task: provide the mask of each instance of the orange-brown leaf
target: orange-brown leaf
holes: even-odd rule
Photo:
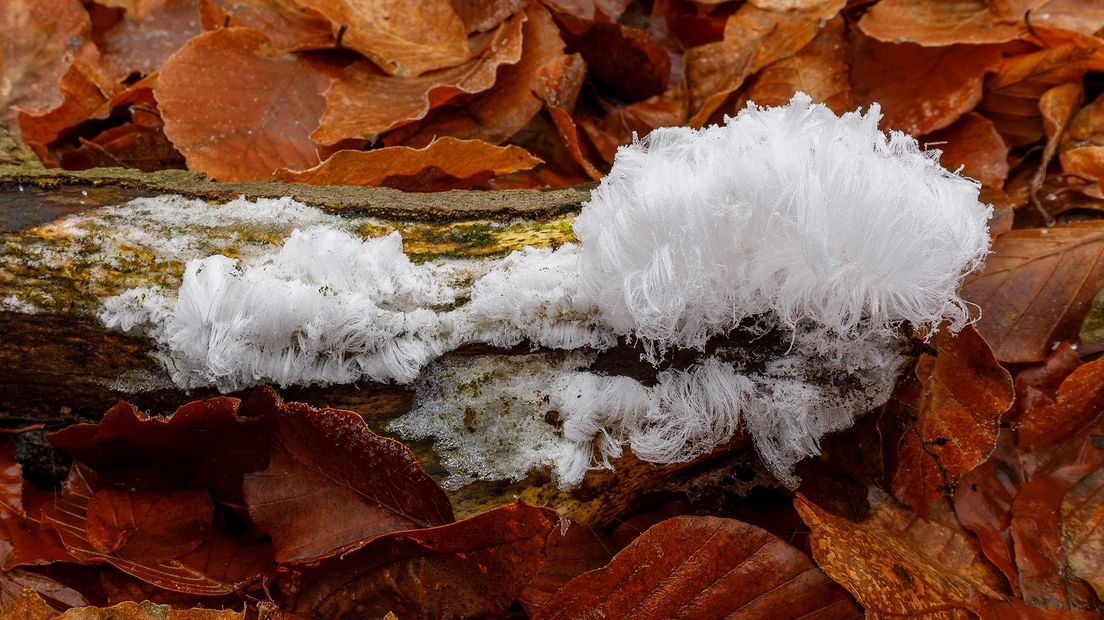
[[[1014,40],[1026,35],[1026,24],[1004,19],[990,11],[990,3],[985,0],[942,0],[935,2],[928,0],[883,0],[873,6],[859,22],[859,26],[866,35],[887,42],[910,42],[928,46],[943,46],[964,43],[975,44],[1000,43]]]
[[[895,44],[884,43],[868,37],[856,36],[854,40],[855,56],[851,80],[861,104],[881,103],[884,126],[916,135],[925,134],[948,126],[973,108],[982,98],[983,79],[987,70],[1001,59],[999,47],[960,45],[930,48],[910,43]]]
[[[195,0],[164,0],[139,16],[130,13],[116,25],[102,34],[100,43],[103,53],[103,62],[106,72],[117,82],[122,82],[133,73],[148,75],[159,69],[169,57],[179,49],[190,39],[202,31]]]
[[[470,55],[465,25],[447,0],[423,0],[413,3],[397,0],[377,0],[367,3],[356,0],[296,0],[300,5],[317,11],[330,20],[335,36],[340,36],[341,44],[364,55],[387,73],[392,75],[415,76],[428,71],[454,66],[467,61]]]
[[[1005,604],[1006,595],[1001,578],[981,557],[973,540],[953,524],[934,519],[923,520],[872,487],[870,494],[871,512],[864,521],[857,523],[828,513],[798,494],[794,501],[797,511],[811,530],[810,541],[813,557],[822,570],[851,593],[871,615],[920,617],[939,612],[945,617],[967,617],[964,612],[968,611],[987,617],[995,617],[995,610],[1013,613],[1012,608]]]
[[[747,618],[767,618],[784,608],[790,617],[821,614],[833,617],[862,617],[841,589],[816,568],[805,555],[764,530],[734,519],[682,516],[655,525],[617,554],[606,568],[582,575],[567,583],[546,605],[540,617],[548,620],[589,616],[649,619],[742,617]]]
[[[977,113],[970,112],[948,127],[925,136],[923,142],[931,148],[941,149],[940,163],[946,168],[953,171],[962,167],[962,175],[978,180],[987,187],[1001,188],[1009,172],[1008,157],[1008,149],[992,122]]]
[[[1052,403],[1026,411],[1020,423],[1019,432],[1019,445],[1026,448],[1043,446],[1071,436],[1101,413],[1101,405],[1104,401],[1104,359],[1099,359],[1076,368],[1061,384]]]
[[[993,450],[998,434],[1001,415],[1011,406],[1014,394],[1011,376],[996,360],[988,345],[972,327],[967,327],[956,336],[942,331],[932,340],[938,355],[921,354],[915,372],[920,391],[911,408],[912,414],[897,449],[899,464],[892,486],[895,495],[922,516],[927,514],[928,505],[943,494],[949,493],[961,476],[983,462]]]
[[[316,167],[301,171],[280,171],[276,176],[285,181],[318,185],[356,185],[383,186],[409,191],[434,191],[448,189],[467,189],[485,184],[489,179],[516,171],[529,169],[542,161],[516,145],[498,146],[479,140],[461,140],[447,136],[420,149],[401,146],[388,147],[366,151],[341,150]]]
[[[808,11],[766,11],[749,4],[743,6],[726,20],[724,40],[688,50],[684,57],[684,70],[689,92],[690,125],[700,127],[721,106],[729,95],[741,87],[746,78],[773,62],[795,55],[816,36],[824,22],[837,14],[846,3],[842,0],[824,0]]]
[[[612,559],[614,552],[613,546],[601,538],[591,527],[571,521],[566,530],[561,526],[550,533],[546,543],[545,560],[539,571],[526,586],[520,596],[520,601],[530,616],[535,616],[562,586],[576,577],[590,571],[602,568]]]
[[[399,618],[449,618],[502,617],[540,567],[543,560],[546,539],[558,521],[555,512],[517,502],[449,525],[387,535],[345,555],[327,559],[313,566],[292,567],[291,582],[297,584],[298,595],[291,610],[304,616],[337,620],[357,620],[367,617],[381,617],[391,611]]]
[[[329,21],[315,11],[299,6],[295,0],[199,0],[199,6],[201,22],[206,30],[213,30],[224,27],[244,27],[264,32],[270,39],[275,48],[287,51],[311,50],[332,47],[335,41]]]
[[[89,35],[90,23],[88,16],[79,0],[54,0],[46,3],[41,0],[0,0],[0,83],[5,84],[0,90],[0,121],[15,116],[10,112],[13,108],[30,113],[43,113],[60,105],[63,100],[60,84],[84,38]]]
[[[828,22],[809,45],[793,56],[776,62],[766,67],[753,78],[746,93],[747,99],[761,106],[778,106],[787,104],[796,91],[806,92],[815,103],[823,103],[840,115],[855,108],[855,96],[852,91],[849,79],[851,67],[851,47],[846,36],[843,17],[837,16]]]
[[[1012,230],[997,239],[982,271],[969,276],[962,288],[962,297],[981,307],[981,317],[976,327],[993,348],[996,358],[1003,362],[1035,362],[1044,359],[1055,343],[1063,340],[1075,342],[1093,297],[1104,285],[1104,225],[1098,220],[1042,229]]]
[[[479,57],[454,67],[410,77],[387,76],[366,61],[356,62],[347,67],[326,93],[326,110],[311,138],[321,144],[334,144],[344,139],[359,138],[374,141],[381,134],[401,125],[423,118],[432,107],[438,106],[459,95],[482,92],[494,86],[499,66],[517,63],[522,54],[522,29],[526,18],[523,12],[503,24],[488,37],[487,50]]]
[[[410,450],[399,441],[375,435],[357,413],[334,409],[318,409],[292,402],[278,412],[278,431],[274,438],[268,469],[245,475],[244,489],[249,514],[259,527],[272,537],[278,562],[312,561],[328,557],[391,532],[442,525],[453,520],[452,510],[444,491],[421,469]]]
[[[323,94],[330,82],[329,76],[315,63],[277,52],[263,33],[243,28],[227,28],[200,35],[192,39],[165,64],[154,89],[165,123],[165,133],[187,160],[190,169],[201,171],[218,180],[233,181],[267,179],[280,168],[303,169],[316,165],[320,160],[316,146],[308,139],[325,107]]]
[[[1066,493],[1061,505],[1061,538],[1069,566],[1073,572],[1090,583],[1099,598],[1104,599],[1104,468],[1098,468],[1090,474],[1084,477]]]

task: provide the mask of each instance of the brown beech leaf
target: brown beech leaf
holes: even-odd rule
[[[926,516],[928,505],[942,495],[950,492],[961,476],[983,462],[993,450],[998,434],[1001,416],[1012,404],[1014,393],[1011,376],[997,361],[984,339],[970,326],[955,336],[942,329],[931,341],[939,353],[935,356],[922,354],[914,372],[920,392],[911,406],[913,421],[907,423],[897,449],[899,464],[892,483],[893,493],[922,516]]]
[[[11,604],[28,590],[35,592],[51,607],[55,609],[66,609],[70,607],[86,606],[89,602],[81,593],[46,576],[25,570],[18,569],[9,571],[0,572],[0,610],[7,609]],[[0,619],[4,618],[2,610],[0,612]],[[27,616],[15,616],[21,620]]]
[[[849,591],[871,616],[878,617],[966,617],[967,610],[984,618],[1016,616],[1015,608],[1006,602],[1007,595],[1000,576],[981,557],[974,541],[951,522],[935,519],[923,520],[871,486],[869,517],[858,523],[830,514],[798,494],[794,500],[797,511],[811,530],[810,541],[813,557],[826,574]]]
[[[990,10],[990,3],[985,0],[942,0],[935,2],[928,0],[883,0],[874,5],[859,22],[859,26],[866,35],[887,42],[910,42],[928,46],[943,46],[961,43],[980,44],[1012,41],[1027,34],[1026,24],[1003,19]]]
[[[774,62],[794,55],[807,45],[819,32],[822,23],[836,15],[846,3],[842,0],[823,0],[811,9],[800,11],[766,11],[749,4],[743,6],[727,19],[723,40],[688,50],[684,57],[684,69],[689,95],[690,125],[697,127],[705,123],[733,92],[740,88],[746,78]]]
[[[584,149],[575,120],[571,114],[587,73],[587,65],[580,54],[571,54],[547,63],[540,71],[540,78],[533,92],[546,103],[546,108],[560,138],[572,159],[592,180],[599,180],[603,175],[592,163],[589,157],[584,153]]]
[[[1104,401],[1104,357],[1080,366],[1065,378],[1051,403],[1025,411],[1019,426],[1019,446],[1029,448],[1047,445],[1071,436],[1098,416],[1101,412],[1101,405]]]
[[[139,603],[131,601],[104,608],[83,605],[78,609],[71,609],[61,613],[52,608],[34,590],[26,589],[16,600],[0,609],[0,620],[245,620],[246,616],[244,611],[204,609],[199,608],[184,610],[180,610],[146,601]]]
[[[555,11],[587,21],[617,21],[633,0],[544,0],[544,4]]]
[[[815,103],[824,103],[839,115],[854,109],[856,100],[849,81],[851,66],[851,46],[846,37],[844,19],[840,16],[835,16],[823,27],[810,44],[792,57],[777,61],[760,71],[751,81],[746,93],[747,99],[761,106],[779,106],[787,104],[796,91],[806,92]]]
[[[982,307],[977,329],[991,346],[998,360],[1007,363],[1041,361],[1058,341],[1075,341],[1092,298],[1104,285],[1104,223],[1090,221],[1042,229],[1012,230],[997,239],[982,271],[968,276],[960,292],[965,299]]]
[[[167,590],[206,596],[212,596],[234,592],[260,578],[272,569],[271,550],[265,543],[251,545],[243,544],[224,535],[217,536],[189,553],[168,561],[160,562],[141,562],[98,551],[87,536],[89,501],[101,485],[94,472],[78,464],[72,468],[62,493],[44,511],[44,517],[59,534],[65,547],[77,561],[88,564],[107,563],[132,576]]]
[[[246,475],[244,484],[246,503],[253,521],[272,537],[278,562],[311,561],[328,557],[390,532],[443,525],[453,520],[451,505],[443,490],[421,469],[411,451],[399,441],[375,435],[357,413],[333,409],[317,409],[294,402],[279,410],[268,469]]]
[[[979,114],[969,112],[961,117],[949,127],[924,136],[923,142],[931,148],[941,149],[940,163],[946,168],[953,171],[961,166],[963,175],[978,180],[984,185],[998,188],[1002,186],[1009,172],[1008,157],[1008,149],[992,122]]]
[[[686,123],[687,115],[687,94],[685,88],[681,83],[661,95],[628,105],[614,105],[602,101],[607,114],[599,119],[585,116],[575,119],[607,163],[612,163],[618,146],[630,143],[635,132],[641,138],[656,127],[682,125]]]
[[[78,461],[91,467],[109,480],[126,484],[130,489],[154,491],[194,489],[211,489],[219,499],[240,504],[242,474],[248,471],[258,471],[266,468],[269,439],[273,431],[279,399],[271,389],[258,389],[245,403],[235,398],[219,397],[184,404],[169,418],[152,417],[123,402],[110,409],[98,423],[73,425],[48,435],[49,441]]]
[[[88,502],[86,535],[92,547],[103,553],[113,553],[125,558],[141,562],[157,563],[171,560],[194,550],[202,544],[211,531],[214,506],[207,491],[189,491],[156,493],[128,492],[105,488],[94,492]]]
[[[1067,610],[1088,609],[1095,605],[1095,596],[1090,587],[1078,578],[1070,574],[1060,536],[1060,509],[1064,496],[1081,478],[1094,469],[1092,464],[1080,464],[1061,468],[1029,481],[1020,489],[1011,507],[1011,521],[1009,529],[1014,546],[1018,589],[1022,598],[1036,606]]]
[[[1062,342],[1045,360],[1036,364],[1026,366],[1017,372],[1014,378],[1016,397],[1013,407],[1005,417],[1018,423],[1028,411],[1054,403],[1063,380],[1083,364],[1077,352],[1068,342]]]
[[[50,620],[57,617],[58,612],[44,601],[35,590],[25,586],[17,597],[10,603],[0,608],[0,620]]]
[[[1035,52],[1007,57],[994,67],[994,73],[985,80],[985,94],[975,110],[991,120],[1003,137],[1008,146],[1015,147],[1036,142],[1043,134],[1043,123],[1038,104],[1040,97],[1052,87],[1071,82],[1080,82],[1087,69],[1087,64],[1095,50],[1075,44],[1065,44]]]
[[[563,57],[564,43],[550,14],[542,7],[535,5],[526,10],[527,19],[522,30],[522,52],[520,60],[516,64],[500,66],[494,87],[475,96],[461,107],[446,106],[435,111],[421,122],[398,130],[382,139],[386,146],[400,145],[419,147],[424,146],[440,136],[451,136],[462,139],[478,139],[497,144],[505,141],[526,126],[542,107],[542,101],[533,92],[542,77],[541,69],[548,63]]]
[[[106,130],[90,139],[79,138],[81,146],[75,149],[58,151],[58,159],[64,169],[76,170],[98,167],[120,167],[133,168],[148,172],[166,169],[186,169],[185,160],[164,134],[160,123],[153,127],[138,123],[126,123]]]
[[[543,560],[546,539],[559,520],[554,511],[517,502],[449,525],[386,535],[341,556],[328,558],[314,565],[291,566],[289,579],[299,591],[291,611],[305,616],[337,620],[384,616],[391,611],[399,618],[502,617],[540,567]]]
[[[106,118],[111,110],[106,105],[109,93],[104,92],[90,64],[99,62],[99,54],[94,45],[84,45],[77,54],[77,58],[70,66],[61,81],[60,86],[63,99],[61,105],[47,112],[39,114],[20,113],[19,120],[22,140],[29,144],[34,143],[45,146],[57,139],[61,133],[90,118]]]
[[[862,617],[844,592],[811,563],[805,555],[763,529],[729,518],[682,516],[655,525],[617,554],[606,568],[579,576],[566,584],[545,606],[540,618],[617,617],[651,619],[724,617],[734,615],[744,618],[771,618],[783,607],[790,616]]]
[[[542,161],[516,145],[498,146],[479,140],[460,140],[449,136],[435,141],[420,150],[400,145],[365,151],[343,150],[335,153],[319,165],[304,171],[280,171],[276,176],[284,181],[317,185],[355,185],[382,186],[409,191],[435,191],[451,189],[467,189],[483,185],[491,178],[520,170],[530,169]]]
[[[538,573],[534,575],[520,595],[520,601],[528,614],[533,617],[563,585],[580,575],[603,567],[613,558],[615,547],[601,538],[591,527],[575,522],[570,522],[565,530],[563,526],[552,531],[547,539],[545,553],[545,560]]]
[[[1104,599],[1104,469],[1098,468],[1083,478],[1066,493],[1061,505],[1061,538],[1069,566],[1075,574],[1084,579],[1093,587],[1098,597]]]
[[[381,134],[403,124],[423,118],[432,109],[459,95],[485,91],[495,85],[498,67],[517,63],[522,53],[522,35],[526,14],[520,13],[489,34],[486,51],[480,56],[457,66],[411,77],[397,77],[383,74],[368,61],[358,61],[348,66],[326,93],[326,110],[311,138],[321,144],[330,145],[349,138],[360,138],[373,141]]]
[[[563,36],[569,48],[581,54],[588,70],[588,78],[625,102],[634,102],[660,94],[668,87],[671,69],[671,59],[667,52],[648,31],[618,23],[592,23],[579,34],[567,32]]]
[[[447,0],[423,0],[413,3],[396,0],[377,0],[367,3],[356,0],[296,0],[300,5],[317,11],[330,20],[341,45],[361,53],[390,75],[414,76],[431,70],[454,66],[468,60],[470,54],[465,25]]]
[[[60,105],[63,100],[60,84],[84,38],[89,35],[90,23],[87,13],[79,0],[59,0],[47,2],[40,0],[0,0],[0,81],[4,86],[0,90],[0,121],[15,116],[9,112],[12,108],[29,113],[43,113]]]
[[[469,33],[489,31],[497,27],[508,18],[522,9],[525,3],[521,0],[451,0],[451,4],[454,10],[461,19]]]
[[[194,36],[203,32],[195,0],[163,0],[139,16],[130,13],[116,25],[102,34],[100,42],[105,70],[119,83],[133,73],[148,75],[160,68],[168,58]]]
[[[0,468],[2,483],[0,490],[0,567],[6,572],[17,566],[46,564],[56,561],[64,561],[72,559],[62,545],[60,540],[50,527],[41,521],[42,507],[52,499],[52,492],[42,491],[28,485],[22,478],[22,467],[16,460],[16,451],[10,440],[6,438],[0,441]]]
[[[160,73],[154,91],[165,121],[165,133],[187,160],[190,169],[201,171],[218,180],[235,181],[267,179],[279,168],[304,169],[320,163],[319,153],[309,138],[325,108],[323,94],[331,80],[319,63],[279,53],[263,33],[245,28],[225,28],[194,37],[167,61]]]
[[[205,30],[213,30],[225,27],[245,27],[264,32],[270,39],[275,48],[286,51],[297,51],[329,48],[334,45],[334,38],[329,21],[315,11],[299,6],[295,0],[199,0],[200,19]]]
[[[1088,186],[1081,190],[1096,198],[1104,198],[1104,186],[1100,185],[1104,177],[1104,146],[1083,146],[1071,148],[1062,152],[1060,156],[1060,160],[1063,172],[1088,182]]]
[[[884,126],[916,135],[922,135],[948,126],[973,108],[982,98],[983,79],[988,68],[1001,59],[1000,47],[960,45],[936,48],[928,48],[910,43],[894,44],[884,43],[868,37],[856,36],[853,40],[855,54],[852,75],[852,84],[861,103],[881,103]],[[885,79],[892,74],[895,79]]]

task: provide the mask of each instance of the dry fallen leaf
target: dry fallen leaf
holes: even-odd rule
[[[942,151],[940,162],[946,169],[954,171],[962,167],[962,175],[978,180],[984,185],[997,188],[1002,187],[1009,171],[1008,156],[1009,150],[992,122],[979,114],[971,112],[961,117],[949,127],[927,135],[920,141],[929,148],[936,148]]]
[[[1019,429],[1019,446],[1028,448],[1052,444],[1062,439],[1073,435],[1100,414],[1100,406],[1104,401],[1104,359],[1099,359],[1076,368],[1070,373],[1057,389],[1052,402],[1026,411],[1021,419]]]
[[[1090,583],[1099,598],[1104,599],[1104,468],[1098,468],[1077,482],[1066,494],[1061,505],[1061,537],[1069,565],[1073,572]]]
[[[315,11],[301,6],[294,0],[199,0],[199,10],[201,22],[206,30],[213,30],[224,27],[244,27],[264,32],[270,39],[275,48],[285,51],[296,51],[328,48],[334,46],[334,38],[329,21]]]
[[[549,600],[539,617],[548,620],[591,616],[651,619],[742,617],[747,618],[768,618],[783,608],[788,616],[862,617],[843,591],[810,562],[808,557],[766,531],[734,519],[686,516],[673,518],[654,526],[616,555],[607,567],[575,577]]]
[[[0,102],[0,120],[7,120],[13,117],[13,109],[29,113],[43,113],[60,105],[63,99],[60,84],[90,28],[89,18],[79,0],[59,0],[48,2],[37,0],[0,0]]]
[[[100,37],[105,71],[119,84],[133,73],[148,75],[160,68],[166,60],[190,39],[201,32],[200,17],[196,7],[196,0],[163,0],[139,16],[128,13],[126,17]]]
[[[851,68],[851,46],[846,36],[845,22],[840,15],[831,19],[808,45],[792,57],[777,61],[763,69],[751,80],[746,93],[747,99],[761,106],[778,106],[787,104],[796,91],[806,92],[814,102],[825,104],[839,115],[852,110],[856,107],[856,99],[851,87],[849,79]]]
[[[321,63],[283,54],[274,48],[263,33],[245,28],[225,28],[200,35],[192,39],[163,66],[154,90],[164,118],[166,135],[187,160],[190,169],[201,171],[218,180],[233,181],[267,179],[280,168],[303,169],[320,163],[319,152],[308,136],[316,127],[325,105],[323,95],[331,80]]]
[[[942,0],[935,2],[928,0],[883,0],[873,6],[859,22],[859,26],[866,35],[887,42],[911,42],[927,46],[942,46],[964,43],[974,44],[1001,43],[1014,40],[1026,34],[1025,24],[1003,19],[991,11],[990,4],[998,4],[980,0]]]
[[[518,146],[498,146],[479,140],[461,140],[446,136],[420,149],[401,146],[388,147],[367,151],[342,150],[335,153],[316,167],[301,171],[280,171],[276,176],[285,181],[318,185],[361,185],[390,187],[408,191],[438,191],[448,189],[467,189],[483,185],[490,179],[502,175],[531,168],[542,161]]]

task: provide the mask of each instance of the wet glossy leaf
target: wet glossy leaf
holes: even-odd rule
[[[997,438],[1001,416],[1011,406],[1014,394],[1011,376],[996,360],[987,344],[973,328],[967,327],[956,336],[942,331],[931,341],[939,353],[934,356],[923,353],[917,363],[915,374],[920,392],[911,405],[911,421],[907,422],[897,452],[899,464],[891,486],[895,495],[923,516],[929,504],[952,489],[960,477],[984,461],[992,451]]]
[[[734,615],[744,618],[770,618],[782,608],[794,617],[807,615],[844,618],[862,616],[847,596],[801,553],[766,531],[733,519],[687,516],[674,518],[655,525],[617,554],[606,568],[579,576],[565,585],[545,606],[541,619],[574,618],[592,614],[601,617],[629,617],[647,619],[723,617]]]
[[[336,620],[383,616],[391,611],[399,618],[500,617],[514,601],[541,565],[546,539],[558,520],[553,511],[516,503],[448,525],[387,535],[342,556],[330,558],[311,566],[293,567],[287,579],[297,587],[298,595],[291,611],[309,617],[322,617]]]
[[[266,179],[280,168],[303,169],[320,163],[319,153],[308,136],[316,127],[325,105],[323,94],[331,80],[320,63],[284,54],[273,48],[264,33],[244,28],[226,28],[194,37],[164,65],[154,90],[165,122],[165,133],[187,160],[190,169],[201,171],[218,180],[231,181]]]
[[[444,492],[421,468],[408,448],[400,442],[374,434],[357,413],[333,409],[316,409],[293,402],[279,411],[268,468],[245,476],[244,488],[249,514],[259,527],[272,537],[278,562],[312,561],[338,554],[385,534],[405,530],[438,526],[453,521],[452,509]]]
[[[1033,362],[1042,360],[1058,341],[1075,340],[1092,298],[1104,285],[1104,226],[1099,222],[1082,222],[1074,224],[1043,229],[1014,230],[998,238],[983,270],[968,277],[962,289],[963,298],[982,307],[977,329],[992,347],[997,359],[1003,362]]]

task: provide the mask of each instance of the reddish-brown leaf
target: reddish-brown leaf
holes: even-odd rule
[[[583,116],[576,120],[606,162],[612,163],[618,146],[630,143],[634,133],[642,137],[656,127],[681,125],[686,123],[687,115],[687,96],[685,87],[680,84],[663,94],[646,100],[625,106],[616,106],[602,101],[607,114],[600,119]]]
[[[939,162],[949,170],[956,170],[961,166],[963,175],[978,180],[984,185],[997,188],[1002,186],[1009,172],[1008,149],[992,122],[977,113],[969,112],[960,118],[953,125],[925,136],[923,142],[931,148],[939,148],[942,152]]]
[[[435,191],[451,189],[467,189],[484,185],[491,178],[521,170],[529,169],[542,161],[516,145],[498,146],[479,140],[460,140],[449,136],[435,141],[420,150],[400,145],[367,151],[342,150],[335,153],[319,165],[304,171],[280,171],[276,176],[285,181],[318,185],[355,185],[382,186],[409,191]]]
[[[661,94],[667,88],[671,70],[671,59],[667,52],[648,31],[618,23],[592,23],[577,34],[568,31],[564,36],[569,49],[581,54],[586,63],[589,78],[624,101],[633,102]]]
[[[1003,19],[990,10],[990,3],[985,0],[941,0],[934,2],[927,0],[883,0],[874,5],[859,22],[859,27],[869,36],[885,42],[911,42],[927,46],[943,46],[961,43],[979,44],[1007,42],[1024,36],[1027,30],[1025,24]]]
[[[88,119],[95,118],[105,118],[111,110],[106,104],[110,95],[103,90],[97,78],[96,71],[91,65],[98,64],[99,54],[94,45],[89,44],[82,47],[75,60],[62,79],[60,85],[63,100],[61,105],[45,113],[37,114],[20,113],[19,120],[22,141],[45,146],[56,140],[61,133]]]
[[[1068,149],[1061,153],[1060,159],[1063,172],[1085,181],[1088,186],[1081,190],[1096,198],[1104,198],[1104,186],[1100,185],[1104,177],[1104,146],[1083,146]]]
[[[1061,538],[1069,566],[1075,574],[1089,582],[1100,599],[1104,600],[1104,469],[1098,468],[1090,474],[1084,477],[1066,493],[1061,505]]]
[[[22,467],[16,460],[16,452],[10,441],[6,439],[0,445],[0,468],[2,484],[0,488],[0,567],[7,572],[16,566],[45,564],[56,561],[65,561],[71,558],[52,529],[43,523],[41,517],[42,507],[52,499],[52,493],[29,486],[22,478]]]
[[[383,138],[384,145],[424,146],[440,136],[451,136],[462,139],[478,139],[497,144],[506,140],[522,129],[541,110],[542,102],[533,92],[541,78],[541,68],[563,56],[564,43],[549,12],[540,6],[533,6],[526,10],[527,20],[522,29],[522,54],[518,63],[500,67],[494,87],[474,97],[460,108],[448,106],[435,111],[421,122],[394,132]]]
[[[38,0],[0,0],[0,83],[5,84],[0,90],[0,120],[14,119],[13,109],[29,113],[43,113],[60,105],[63,100],[60,84],[83,40],[89,34],[90,24],[88,16],[79,0],[56,0],[49,2]]]
[[[997,359],[1003,362],[1034,362],[1042,360],[1058,341],[1075,341],[1093,296],[1104,286],[1104,224],[1090,221],[1043,229],[1012,230],[997,239],[982,271],[968,277],[961,291],[964,298],[982,307],[977,329],[992,347]]]
[[[1082,364],[1076,351],[1068,342],[1062,342],[1043,362],[1027,366],[1015,374],[1014,381],[1016,398],[1012,408],[1006,418],[1019,423],[1025,412],[1052,404],[1057,397],[1058,391],[1064,379]]]
[[[1029,448],[1047,445],[1068,437],[1100,415],[1104,401],[1104,359],[1097,359],[1074,370],[1061,384],[1052,403],[1025,411],[1019,427],[1019,443],[1021,447]]]
[[[1030,481],[1020,489],[1011,507],[1011,521],[1009,529],[1014,546],[1018,589],[1022,598],[1036,606],[1067,610],[1092,608],[1095,597],[1087,584],[1070,574],[1060,536],[1060,508],[1066,492],[1095,467],[1090,464],[1080,464],[1061,468]]]
[[[1011,405],[1014,395],[1011,376],[996,360],[988,345],[972,327],[967,327],[956,336],[942,330],[933,340],[938,355],[922,354],[914,371],[920,392],[911,406],[912,413],[897,448],[899,465],[891,484],[895,495],[923,516],[931,502],[951,491],[961,476],[983,462],[993,450],[997,438],[1001,416]]]
[[[543,560],[546,539],[559,520],[553,511],[524,504],[520,502],[483,513],[462,521],[439,527],[390,534],[339,557],[332,557],[312,566],[292,567],[288,579],[299,591],[292,610],[305,616],[337,620],[381,617],[391,611],[399,618],[502,617],[540,567]]]
[[[499,26],[502,22],[522,9],[525,3],[521,0],[451,0],[452,7],[463,22],[469,33],[489,31]]]
[[[267,179],[279,168],[304,169],[320,163],[319,153],[309,137],[324,109],[325,101],[322,95],[332,80],[318,63],[283,54],[274,48],[263,33],[243,28],[225,28],[194,37],[165,63],[154,90],[165,122],[165,133],[187,160],[190,169],[201,171],[218,180],[231,181]]]
[[[797,550],[760,528],[732,519],[686,516],[673,518],[652,527],[615,556],[606,568],[579,576],[566,584],[545,606],[541,618],[614,617],[649,619],[725,617],[735,614],[742,618],[771,618],[783,607],[788,615],[842,618],[862,616],[844,592]]]
[[[815,103],[824,103],[839,115],[854,109],[856,100],[849,81],[851,66],[851,46],[846,37],[844,21],[840,15],[829,21],[808,46],[793,56],[776,62],[763,69],[751,81],[746,93],[747,99],[761,106],[779,106],[787,104],[794,94],[799,91],[807,93]]]
[[[243,543],[223,535],[218,535],[189,553],[174,559],[162,562],[141,562],[98,551],[87,536],[89,501],[101,485],[92,471],[81,465],[74,465],[61,495],[44,512],[44,517],[59,534],[65,547],[76,560],[87,564],[107,563],[130,575],[164,589],[198,595],[212,596],[234,592],[260,578],[273,569],[271,549],[266,543]]]
[[[545,560],[540,570],[525,587],[520,596],[521,603],[530,616],[535,616],[560,588],[575,577],[604,566],[613,558],[615,547],[601,538],[591,527],[577,523],[571,522],[565,530],[562,526],[552,531],[547,540],[545,552]]]
[[[966,617],[966,611],[988,618],[1017,616],[1014,608],[1006,603],[1007,595],[1000,576],[981,557],[974,541],[953,522],[934,518],[923,520],[872,487],[870,495],[871,513],[860,524],[828,513],[798,494],[795,498],[795,506],[805,523],[811,528],[810,541],[814,559],[823,571],[852,594],[869,614],[879,617]]]
[[[367,4],[357,0],[295,0],[301,5],[317,11],[330,20],[335,36],[339,36],[341,44],[364,55],[387,73],[392,75],[415,76],[428,71],[457,65],[467,61],[470,56],[465,25],[447,0],[423,0],[413,3],[396,0],[374,0]]]
[[[487,35],[486,51],[480,56],[458,66],[411,77],[396,77],[383,74],[367,61],[356,62],[347,67],[326,93],[326,110],[311,138],[321,144],[334,144],[344,139],[359,138],[374,141],[381,134],[401,125],[423,118],[432,107],[438,106],[459,95],[484,91],[495,85],[499,66],[517,63],[522,53],[522,35],[526,14],[520,13]]]
[[[316,409],[293,402],[280,409],[268,469],[245,476],[245,494],[250,516],[273,540],[278,562],[312,561],[339,553],[383,535],[397,531],[442,525],[453,520],[452,508],[443,490],[421,469],[412,453],[401,442],[375,435],[357,413],[333,409]]]
[[[0,609],[6,609],[28,589],[34,591],[51,607],[58,609],[88,605],[87,599],[79,592],[50,578],[40,574],[18,569],[9,571],[0,572]],[[5,617],[0,613],[0,619]]]
[[[811,9],[802,11],[766,11],[749,4],[743,6],[726,20],[724,40],[688,50],[684,57],[684,70],[688,87],[690,122],[691,126],[701,126],[718,110],[730,94],[740,88],[746,78],[774,62],[794,55],[807,45],[817,35],[823,23],[837,14],[844,7],[844,0],[824,0]]]
[[[107,607],[83,606],[60,613],[52,608],[33,590],[27,589],[14,601],[0,610],[0,620],[245,620],[246,611],[220,610],[198,608],[183,610],[175,609],[146,601],[141,603],[130,601]]]
[[[315,11],[299,6],[295,0],[199,0],[200,19],[206,31],[226,27],[241,27],[254,29],[265,33],[277,49],[288,51],[296,51],[328,48],[333,46],[334,38],[329,21]]]
[[[918,135],[947,127],[975,106],[982,98],[983,79],[987,70],[1001,59],[1000,49],[995,46],[958,45],[938,48],[927,48],[912,43],[892,44],[857,35],[853,40],[855,51],[852,82],[860,102],[866,104],[876,102],[882,105],[884,126]]]
[[[163,133],[162,125],[158,122],[155,127],[140,123],[126,123],[109,129],[89,139],[80,138],[80,147],[70,150],[62,149],[57,152],[57,157],[63,168],[70,170],[78,170],[96,167],[119,167],[132,168],[148,172],[167,169],[186,169],[185,159]]]
[[[214,506],[207,491],[189,491],[156,493],[130,492],[104,488],[94,492],[88,502],[86,536],[94,549],[103,553],[112,553],[134,561],[153,563],[165,562],[189,553],[200,546],[211,532]]]
[[[1043,93],[1055,86],[1071,82],[1079,82],[1086,71],[1088,62],[1095,50],[1075,44],[1066,44],[1034,52],[1008,57],[994,67],[994,73],[985,80],[985,94],[975,110],[991,120],[1009,147],[1020,146],[1034,142],[1043,136],[1043,124],[1038,105],[1039,100]]]
[[[103,63],[106,71],[117,82],[121,82],[133,73],[148,75],[160,68],[168,58],[202,30],[195,0],[162,0],[141,13],[128,12],[125,18],[104,33],[99,41],[103,52]]]

